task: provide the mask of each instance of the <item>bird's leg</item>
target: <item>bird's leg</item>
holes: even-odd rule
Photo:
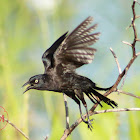
[[[86,102],[85,101],[84,96],[82,91],[78,89],[75,89],[74,91],[77,97],[81,100],[83,104],[86,109],[87,117],[88,120],[87,121],[83,118],[82,113],[82,112],[81,108],[80,103],[78,103],[80,112],[81,118],[82,119],[84,123],[88,124],[88,127],[91,131],[93,127],[92,126],[91,121],[93,121],[89,119],[89,116]]]
[[[81,107],[79,103],[79,105],[80,115],[83,122],[85,122],[87,125],[88,121],[86,121],[83,117]]]
[[[88,121],[87,121],[83,118],[82,113],[80,102],[74,94],[65,93],[65,94],[74,100],[79,106],[80,114],[82,121],[86,123],[87,125],[88,123]]]
[[[88,124],[88,128],[92,131],[93,127],[91,121],[93,121],[93,119],[90,120],[89,117],[88,108],[87,110],[87,105],[84,99],[83,98],[82,102],[86,110],[87,115],[87,119],[89,120],[86,121],[84,120],[85,123]]]
[[[81,106],[79,104],[79,108],[82,121],[87,124],[89,129],[92,130],[93,126],[92,128],[92,123],[90,122],[94,120],[92,118],[90,121],[89,116],[87,106],[84,105],[86,109],[87,117],[88,120],[86,121],[83,117],[81,109]]]
[[[69,129],[69,118],[68,105],[66,95],[63,93],[64,102],[65,106],[66,119],[66,129]]]

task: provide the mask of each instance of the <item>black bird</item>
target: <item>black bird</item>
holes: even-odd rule
[[[78,68],[85,64],[91,63],[94,57],[94,54],[96,51],[96,49],[88,47],[93,44],[98,40],[99,32],[90,34],[97,26],[97,24],[94,25],[90,27],[87,26],[93,21],[93,17],[89,17],[83,21],[72,33],[68,34],[68,32],[67,32],[58,39],[55,42],[50,48],[45,51],[42,57],[42,60],[44,64],[45,70],[44,74],[42,74],[36,75],[30,78],[28,82],[26,82],[23,86],[29,85],[24,92],[24,93],[29,90],[31,89],[42,90],[52,91],[64,93],[69,97],[73,99],[79,106],[80,114],[83,121],[88,124],[88,127],[91,128],[92,126],[89,119],[89,116],[86,102],[84,98],[84,94],[86,94],[93,103],[99,103],[102,108],[102,104],[97,100],[99,99],[112,107],[117,107],[117,103],[104,96],[95,90],[108,90],[112,87],[108,88],[101,88],[96,86],[96,84],[86,77],[79,75],[75,72],[76,68]],[[86,110],[88,120],[86,121],[82,116],[80,101],[81,101],[84,106]]]

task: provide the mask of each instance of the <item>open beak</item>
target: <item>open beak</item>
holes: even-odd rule
[[[28,85],[29,85],[23,93],[23,94],[29,90],[33,88],[33,86],[31,86],[29,81],[25,83],[22,87],[24,87]]]

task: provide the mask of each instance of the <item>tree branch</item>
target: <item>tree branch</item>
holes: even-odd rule
[[[120,65],[118,61],[117,57],[112,48],[110,48],[110,50],[112,53],[116,62],[118,69],[120,75],[122,72],[121,67],[120,69]]]
[[[106,113],[111,112],[119,112],[134,111],[140,111],[140,108],[120,108],[118,109],[111,109],[105,110],[95,111],[89,114],[90,116],[98,114]],[[66,129],[64,132],[63,137],[62,135],[61,140],[65,140],[68,136],[70,133],[71,132],[72,132],[74,128],[78,126],[82,121],[80,117],[75,123],[71,125],[69,130]],[[84,117],[86,117],[85,114]]]
[[[117,90],[118,92],[123,94],[127,95],[140,99],[140,96],[135,95],[131,93],[119,90]]]
[[[124,41],[121,42],[127,45],[132,47],[132,44],[128,42]]]
[[[5,117],[4,120],[5,121],[13,127],[20,133],[28,140],[29,140],[29,137],[27,136],[25,136],[27,135],[23,132],[12,123],[7,119]],[[0,115],[1,118],[3,116],[1,115]]]
[[[140,111],[140,108],[120,108],[116,109],[111,109],[98,111],[94,111],[92,115],[97,114],[105,113],[112,112],[119,112],[132,111]]]
[[[116,81],[110,90],[105,93],[104,92],[104,96],[107,96],[113,92],[116,92],[117,90],[117,88],[120,83],[122,79],[128,71],[129,69],[130,68],[137,57],[138,56],[140,55],[140,52],[136,54],[135,46],[137,41],[138,41],[136,29],[135,25],[135,21],[137,17],[135,12],[135,8],[136,0],[133,0],[132,9],[133,16],[132,21],[130,27],[132,27],[134,34],[134,36],[133,43],[130,43],[123,41],[123,43],[128,45],[132,47],[132,57],[129,62],[126,66],[124,70],[121,73],[120,69],[119,62],[118,64],[117,58],[114,52],[111,50],[112,53],[118,66],[119,71],[119,75]],[[75,121],[75,123],[70,126],[69,130],[67,129],[65,130],[63,135],[61,139],[61,140],[65,140],[68,136],[82,121],[82,120],[80,117],[79,119]],[[98,105],[98,103],[96,103],[89,111],[89,115],[97,114],[101,114],[99,112],[105,113],[106,112],[107,112],[107,110],[105,111],[95,111],[95,110]],[[132,108],[130,109],[114,109],[108,110],[108,112],[112,112],[129,111],[140,111],[140,109],[136,108]],[[83,115],[86,119],[87,115],[88,114],[84,114],[86,115]],[[132,96],[133,95],[127,94],[128,95]],[[124,78],[123,85],[125,80]]]

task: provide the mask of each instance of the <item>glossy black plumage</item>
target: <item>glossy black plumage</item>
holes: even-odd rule
[[[27,82],[22,86],[29,85],[25,91],[25,92],[31,89],[52,91],[64,93],[75,101],[79,106],[81,117],[85,123],[87,123],[89,128],[91,128],[90,120],[89,119],[89,114],[88,117],[88,121],[87,121],[82,118],[82,114],[80,102],[80,100],[86,109],[88,115],[88,111],[86,102],[84,98],[84,94],[86,94],[93,103],[94,103],[98,102],[102,108],[101,103],[97,101],[97,98],[104,102],[112,107],[117,107],[117,103],[104,96],[95,90],[107,90],[111,88],[101,88],[96,86],[96,84],[86,77],[82,76],[79,75],[75,72],[76,68],[80,67],[85,64],[91,63],[94,57],[94,54],[96,51],[96,49],[88,47],[94,44],[98,39],[98,35],[101,33],[94,33],[90,34],[97,26],[97,24],[94,25],[90,27],[87,26],[93,21],[93,17],[89,17],[83,21],[72,33],[68,34],[68,31],[57,40],[55,42],[50,48],[45,51],[42,57],[42,59],[44,66],[45,70],[44,74],[37,75],[30,78],[28,82]]]

